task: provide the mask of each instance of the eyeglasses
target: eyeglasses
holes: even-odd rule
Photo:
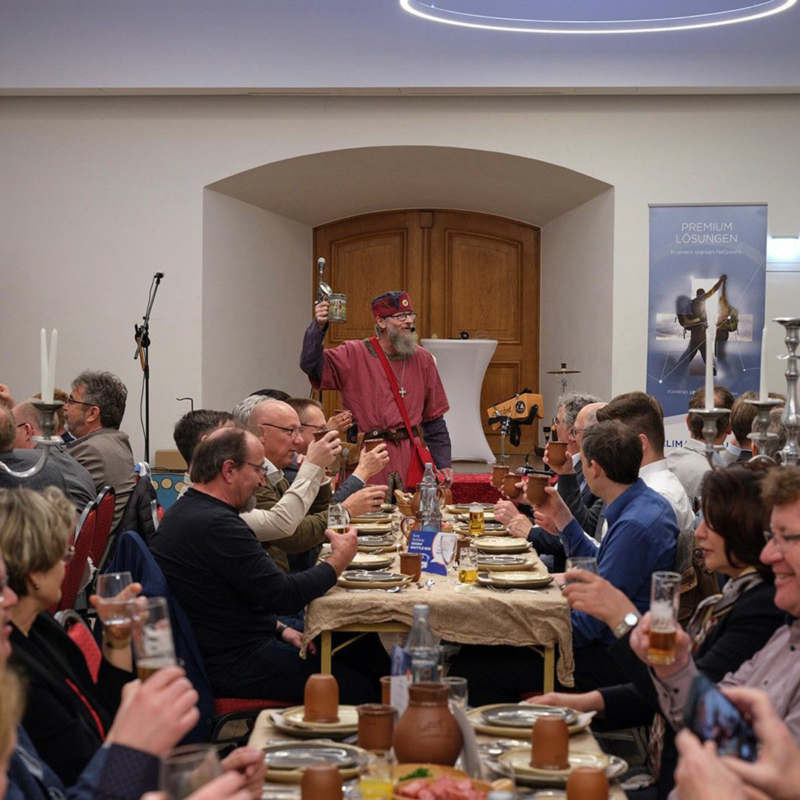
[[[579,433],[584,433],[589,428],[580,428],[572,427],[570,430],[573,435],[577,435]]]
[[[266,476],[268,472],[268,467],[265,463],[259,464],[247,461],[238,461],[237,463],[248,465],[253,467],[257,470],[262,473],[263,476]]]
[[[269,423],[262,422],[264,423],[258,423],[260,427],[266,426],[274,428],[282,431],[289,435],[290,437],[294,438],[302,434],[302,427],[290,428]]]
[[[73,405],[75,404],[89,406],[93,406],[97,404],[77,400],[70,395],[69,394],[66,405]]]
[[[401,312],[395,314],[389,315],[389,319],[390,318],[399,322],[403,322],[407,320],[411,321],[415,321],[417,317],[417,313],[413,312]]]
[[[67,549],[66,553],[64,555],[61,560],[64,565],[69,565],[73,559],[75,552],[75,547],[71,545]]]
[[[800,540],[800,533],[784,535],[776,534],[769,530],[764,530],[764,537],[765,541],[768,545],[771,542],[780,552],[785,553],[792,544]]]
[[[304,424],[301,425],[301,429],[313,430],[319,432],[328,431],[327,424],[316,425],[312,425]]]

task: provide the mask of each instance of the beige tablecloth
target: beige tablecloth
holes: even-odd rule
[[[499,591],[479,586],[474,593],[456,593],[454,584],[446,582],[445,576],[422,574],[423,582],[430,577],[437,581],[430,591],[412,586],[395,593],[371,592],[352,592],[336,587],[309,604],[306,613],[304,646],[323,631],[347,625],[395,621],[410,625],[413,619],[413,606],[422,602],[430,606],[430,627],[438,637],[458,643],[471,644],[528,646],[532,645],[559,646],[556,674],[562,685],[573,686],[573,667],[572,631],[568,605],[555,583],[542,590]],[[544,573],[545,569],[537,559],[536,571]]]

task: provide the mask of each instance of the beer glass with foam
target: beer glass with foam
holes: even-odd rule
[[[328,514],[327,527],[336,533],[343,534],[349,522],[349,515],[346,508],[343,504],[333,504],[329,506]]]
[[[656,665],[668,665],[674,663],[676,656],[676,639],[681,580],[681,574],[673,572],[656,572],[652,574],[651,589],[649,646],[647,656],[649,663]]]

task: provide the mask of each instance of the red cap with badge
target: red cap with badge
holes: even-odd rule
[[[386,317],[394,314],[414,311],[409,294],[404,292],[388,292],[379,296],[372,301],[371,308],[374,315],[378,317]]]

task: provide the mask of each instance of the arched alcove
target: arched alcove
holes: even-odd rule
[[[555,381],[544,373],[566,360],[573,363],[583,352],[587,335],[600,350],[581,364],[596,391],[610,391],[611,299],[613,268],[613,188],[607,183],[558,165],[506,153],[450,147],[388,145],[320,152],[261,165],[206,185],[204,204],[203,310],[203,399],[211,407],[228,407],[246,392],[269,385],[300,395],[309,389],[297,365],[303,332],[310,319],[313,228],[330,221],[391,209],[456,209],[509,218],[539,227],[542,235],[541,274],[541,391],[552,394],[558,390]]]

